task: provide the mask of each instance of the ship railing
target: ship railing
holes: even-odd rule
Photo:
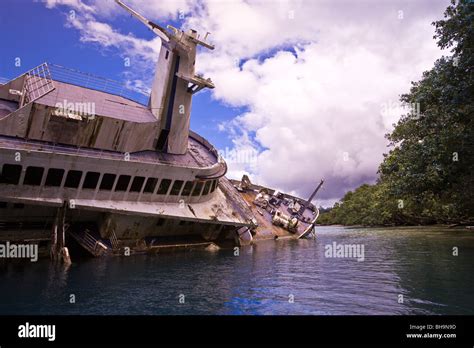
[[[0,142],[0,148],[18,149],[18,145],[22,145],[27,150],[32,150],[40,152],[49,152],[53,154],[73,155],[80,157],[89,157],[99,159],[109,159],[126,160],[130,162],[153,164],[171,164],[174,162],[164,160],[158,157],[152,158],[148,156],[137,153],[128,153],[116,152],[105,150],[77,147],[72,147],[59,144],[55,144],[41,143],[27,139],[10,138],[8,142]],[[218,170],[219,167],[224,166],[226,172],[227,166],[221,156],[218,156],[217,162],[210,167],[213,169]],[[189,168],[194,168],[189,164],[185,166]],[[198,169],[204,169],[201,167],[195,167]]]
[[[86,88],[99,91],[110,94],[116,95],[136,102],[145,106],[147,106],[150,93],[146,88],[140,88],[133,86],[131,82],[124,84],[117,81],[105,78],[73,69],[50,63],[49,67],[51,74],[53,80]]]
[[[86,231],[83,236],[83,242],[95,253],[98,246],[98,241],[93,237]]]
[[[70,232],[71,235],[85,248],[91,253],[95,256],[99,256],[106,252],[107,252],[106,246],[97,239],[90,234],[87,229],[81,234],[76,232]]]

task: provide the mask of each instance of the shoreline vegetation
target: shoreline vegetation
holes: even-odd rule
[[[426,225],[428,224],[422,225],[352,225],[330,224],[320,224],[316,224],[317,227],[339,227],[347,229],[356,229],[367,228],[371,229],[384,228],[394,228],[399,229],[408,228],[406,229],[415,228],[430,228],[428,227],[438,228],[458,230],[474,230],[474,226],[471,224],[458,224],[460,223],[452,224],[434,224]]]
[[[420,81],[412,83],[409,93],[401,95],[400,102],[405,106],[410,106],[409,111],[401,117],[391,133],[386,135],[391,149],[379,166],[377,183],[371,185],[365,184],[352,191],[347,192],[345,196],[331,208],[321,210],[321,215],[318,220],[318,225],[371,226],[387,226],[430,225],[439,224],[457,226],[474,225],[474,120],[474,2],[466,0],[457,1],[453,0],[445,11],[444,19],[433,23],[435,30],[434,38],[441,49],[450,49],[451,55],[442,57],[435,62],[432,69],[424,72]]]

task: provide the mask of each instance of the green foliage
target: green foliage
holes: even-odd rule
[[[380,177],[378,183],[372,186],[364,185],[349,193],[328,212],[321,215],[319,223],[355,224],[370,225],[415,224],[472,221],[474,214],[474,176],[473,172],[474,152],[474,106],[473,102],[474,90],[473,52],[474,44],[474,4],[464,1],[457,3],[453,2],[445,11],[445,19],[434,23],[438,45],[442,48],[451,48],[452,56],[438,59],[431,70],[424,73],[421,81],[413,82],[409,93],[401,96],[401,102],[415,107],[396,124],[392,133],[387,136],[393,149],[385,157],[379,168]]]
[[[396,200],[392,199],[386,200],[387,192],[386,186],[382,184],[374,185],[369,185],[365,184],[356,189],[354,192],[348,192],[344,197],[340,203],[336,203],[334,207],[328,212],[322,213],[317,222],[321,224],[330,224],[334,223],[346,225],[379,225],[390,224],[395,215],[398,211],[394,208],[397,204]]]

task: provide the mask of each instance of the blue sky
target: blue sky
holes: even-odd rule
[[[349,191],[364,183],[372,183],[376,180],[378,167],[388,149],[384,135],[390,131],[404,111],[399,104],[399,95],[408,92],[411,82],[420,79],[423,71],[431,68],[435,60],[442,55],[433,38],[434,30],[431,23],[441,18],[450,0],[359,0],[349,2],[345,0],[323,1],[273,0],[263,1],[221,0],[123,0],[149,19],[163,25],[169,24],[186,29],[193,28],[203,35],[210,30],[210,41],[217,48],[213,51],[199,50],[195,67],[199,72],[212,79],[217,88],[200,92],[192,99],[191,128],[208,139],[220,150],[234,150],[240,160],[228,160],[230,178],[238,178],[247,173],[253,182],[305,197],[309,195],[322,177],[326,182],[317,198],[322,205],[331,205]],[[21,74],[45,61],[119,81],[149,85],[155,68],[153,60],[158,55],[160,44],[155,35],[111,0],[2,0],[0,4],[0,29],[2,33],[2,52],[0,56],[0,77],[9,79]],[[124,57],[131,58],[131,67],[124,66]],[[21,66],[15,66],[15,58],[21,58]],[[76,18],[70,19],[70,11],[74,11]]]

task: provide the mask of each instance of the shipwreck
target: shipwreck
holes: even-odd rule
[[[215,88],[212,81],[195,73],[196,47],[200,46],[213,50],[213,46],[193,30],[185,31],[169,26],[165,28],[150,21],[120,1],[115,1],[159,36],[162,42],[150,95],[144,101],[120,83],[45,62],[0,86],[0,241],[36,243],[55,260],[70,262],[69,245],[75,245],[92,256],[118,255],[215,246],[224,247],[251,243],[254,237],[285,235],[299,237],[311,234],[317,217],[317,209],[307,200],[295,199],[286,214],[277,209],[280,204],[286,205],[285,197],[253,186],[247,178],[240,182],[232,182],[225,177],[227,165],[216,149],[204,138],[190,130],[191,101],[194,94],[205,88]]]

